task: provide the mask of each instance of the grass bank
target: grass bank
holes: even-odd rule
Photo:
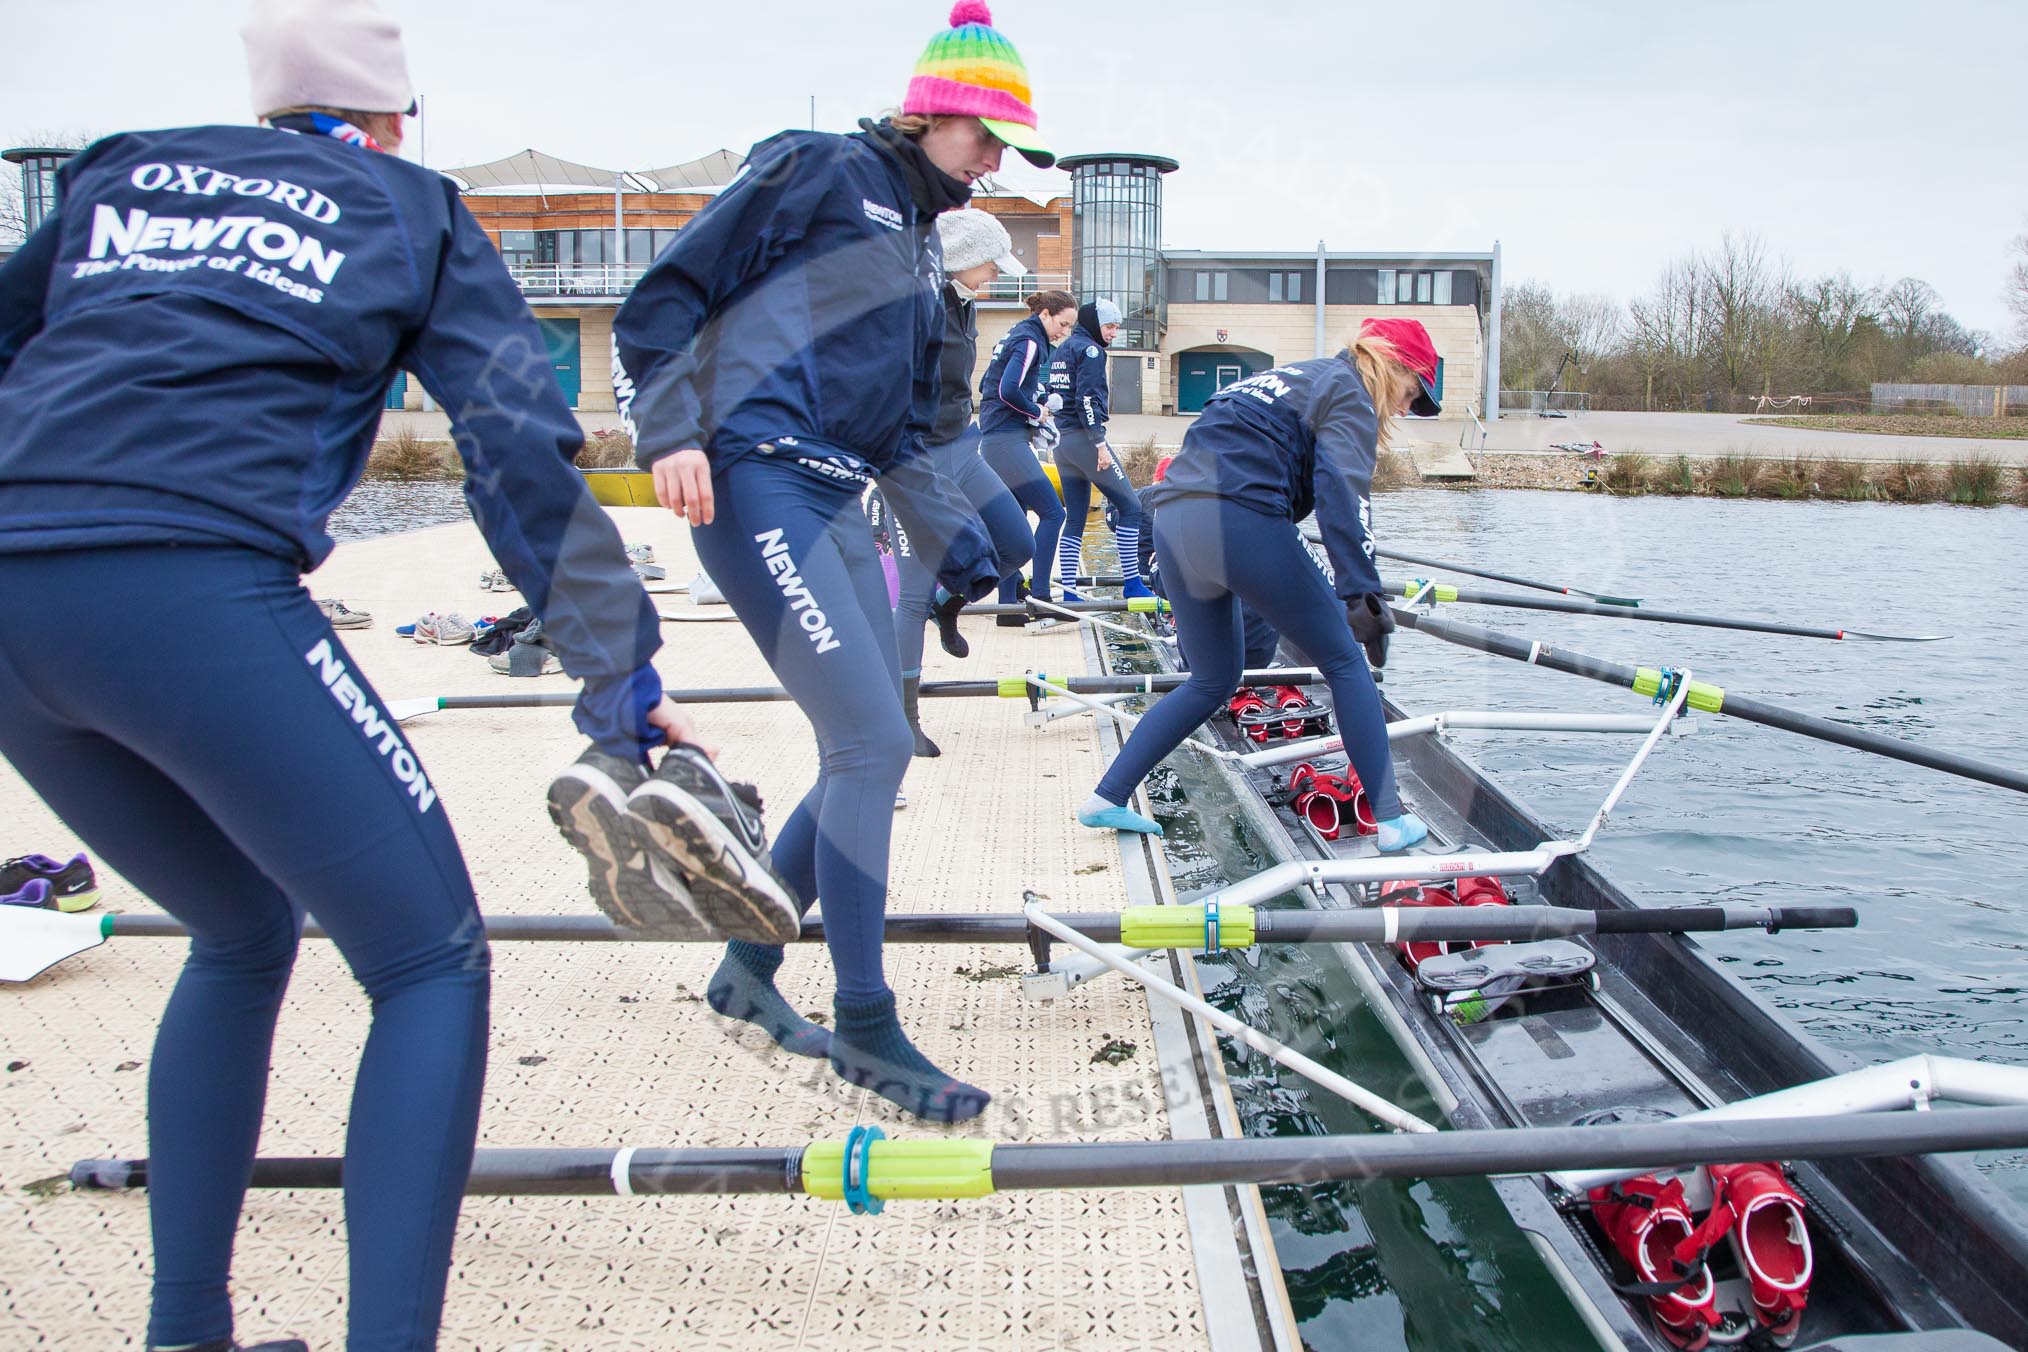
[[[426,439],[405,425],[390,435],[379,438],[371,448],[364,474],[365,478],[401,482],[459,482],[465,477],[462,463],[452,442]],[[619,468],[633,465],[634,447],[625,429],[593,431],[574,461],[579,468]]]
[[[1700,496],[1746,499],[1945,503],[1983,507],[2010,504],[2028,507],[2028,466],[2018,467],[1978,454],[1937,463],[1910,459],[1887,462],[1869,462],[1831,457],[1756,458],[1734,453],[1715,457],[1655,456],[1636,453],[1613,455],[1596,462],[1569,456],[1481,454],[1470,457],[1478,476],[1477,482],[1442,485],[1376,472],[1375,491],[1401,487],[1521,488],[1596,492],[1616,496]]]
[[[1988,440],[2028,440],[2028,416],[2000,418],[1979,418],[1948,414],[1838,414],[1834,415],[1791,415],[1745,419],[1748,424],[1825,431]]]

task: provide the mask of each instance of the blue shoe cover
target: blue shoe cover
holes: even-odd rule
[[[1401,816],[1378,822],[1376,842],[1381,853],[1397,853],[1421,843],[1428,838],[1428,829],[1420,819],[1412,814],[1405,813]]]
[[[1122,590],[1123,597],[1127,599],[1153,599],[1155,594],[1140,577],[1124,579]]]
[[[1080,811],[1077,818],[1080,824],[1094,828],[1150,834],[1160,837],[1165,833],[1159,824],[1127,807],[1118,805],[1107,805],[1102,811]]]

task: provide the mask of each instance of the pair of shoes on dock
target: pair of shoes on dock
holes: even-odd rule
[[[758,796],[750,786],[728,784],[702,750],[681,744],[667,750],[652,776],[637,762],[590,748],[553,780],[547,798],[549,814],[565,838],[587,861],[593,899],[615,924],[670,940],[742,939],[755,944],[782,944],[799,935],[803,907],[769,861]]]
[[[308,1352],[307,1342],[296,1339],[273,1340],[253,1345],[241,1345],[227,1339],[220,1339],[198,1344],[180,1346],[176,1352]],[[150,1352],[170,1352],[166,1348],[152,1347]]]

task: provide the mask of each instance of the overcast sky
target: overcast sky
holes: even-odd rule
[[[1845,268],[1865,283],[1921,276],[1965,325],[2004,335],[2009,325],[2000,297],[2009,241],[2028,227],[2028,4],[2023,1],[1697,0],[1663,6],[1614,0],[1460,0],[1426,6],[1208,4],[1193,0],[1000,0],[995,20],[1027,59],[1044,130],[1061,153],[1143,149],[1182,161],[1168,181],[1165,245],[1178,248],[1399,250],[1504,249],[1507,277],[1626,299],[1645,290],[1664,263],[1733,231],[1754,231],[1805,275]],[[820,128],[849,131],[855,117],[897,104],[916,54],[949,12],[939,3],[683,0],[383,0],[405,26],[412,73],[428,100],[428,162],[441,167],[487,160],[530,146],[592,164],[627,170],[669,164],[807,123],[813,93]],[[50,129],[85,132],[248,119],[237,1],[0,0],[0,144]],[[1003,176],[1019,189],[1064,188],[1067,177],[1018,165]]]

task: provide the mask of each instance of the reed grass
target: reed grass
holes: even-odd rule
[[[1114,444],[1111,448],[1122,471],[1136,489],[1145,487],[1152,483],[1155,468],[1160,458],[1155,437],[1149,436],[1139,443],[1123,446]]]
[[[365,473],[367,477],[401,481],[428,481],[455,480],[462,477],[461,467],[447,444],[423,439],[412,427],[403,425],[390,436],[378,439],[370,450]]]
[[[1755,487],[1756,495],[1786,500],[1798,500],[1812,498],[1817,492],[1816,466],[1812,459],[1805,456],[1795,456],[1788,460],[1770,462],[1764,466]]]
[[[1868,467],[1862,462],[1833,457],[1823,460],[1817,467],[1819,489],[1823,497],[1845,501],[1866,501],[1880,497],[1880,491],[1872,481]]]
[[[1378,451],[1371,487],[1376,492],[1391,491],[1408,487],[1420,481],[1409,455],[1393,448],[1383,448]]]
[[[2028,466],[2017,467],[2015,474],[2015,483],[2013,499],[2016,504],[2028,508]]]
[[[1761,471],[1760,463],[1753,458],[1736,453],[1728,453],[1713,460],[1706,477],[1707,490],[1714,496],[1730,498],[1745,498],[1754,491]]]
[[[1653,492],[1676,496],[1688,496],[1696,494],[1699,489],[1697,470],[1687,455],[1678,454],[1671,463],[1659,464],[1651,476],[1650,488]]]
[[[1611,494],[1624,496],[1641,495],[1648,491],[1654,461],[1648,456],[1637,453],[1613,454],[1601,469],[1599,476],[1599,485]]]
[[[1942,492],[1942,482],[1934,466],[1924,461],[1901,459],[1883,469],[1879,478],[1880,489],[1888,500],[1905,503],[1926,503],[1938,501]]]
[[[1999,504],[2003,499],[2003,477],[2005,468],[1997,459],[1981,454],[1975,454],[1969,457],[1953,459],[1944,467],[1945,497],[1950,503],[1985,507]]]
[[[630,468],[634,466],[634,445],[632,437],[625,427],[595,430],[587,438],[583,447],[573,461],[580,469]]]

